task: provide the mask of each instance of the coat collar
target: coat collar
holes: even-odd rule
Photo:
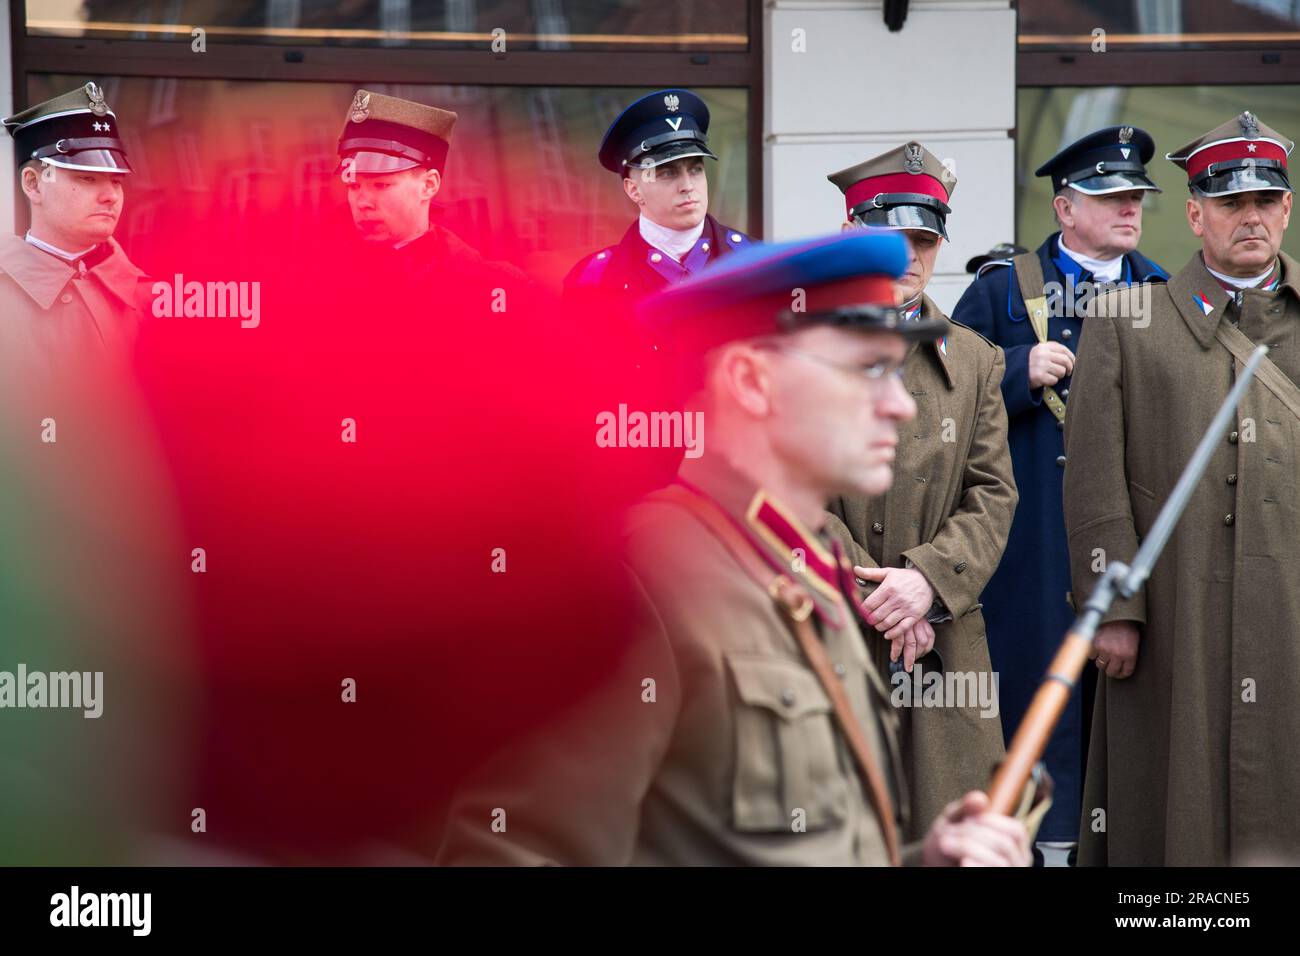
[[[942,337],[919,347],[930,354],[942,371],[949,389],[954,389],[956,384],[949,354],[949,343],[950,335],[946,332]],[[917,319],[924,320],[942,319],[951,325],[950,320],[926,294],[922,293],[921,300],[921,310]]]
[[[830,625],[842,628],[848,619],[841,590],[843,573],[848,573],[846,560],[836,546],[805,526],[775,498],[753,483],[718,455],[683,460],[677,480],[690,489],[711,499],[722,509],[770,566],[802,586],[810,593],[819,616]]]
[[[1205,268],[1202,252],[1197,251],[1186,266],[1168,281],[1168,291],[1176,308],[1203,349],[1209,349],[1215,340],[1215,332],[1232,297]],[[1288,275],[1286,262],[1284,265],[1283,283],[1295,277]]]
[[[55,299],[77,272],[73,266],[37,248],[20,237],[9,235],[0,240],[0,272],[9,275],[42,310],[49,310]],[[127,307],[134,307],[137,281],[145,274],[131,262],[114,238],[107,239],[111,251],[110,255],[86,272],[94,276]]]

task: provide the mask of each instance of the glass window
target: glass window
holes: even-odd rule
[[[1057,229],[1051,205],[1052,190],[1046,178],[1035,177],[1033,171],[1065,145],[1098,128],[1123,124],[1144,128],[1156,141],[1156,153],[1148,168],[1154,182],[1164,191],[1158,195],[1148,194],[1144,207],[1140,250],[1172,273],[1179,270],[1201,246],[1188,227],[1185,210],[1188,193],[1186,174],[1163,156],[1248,109],[1265,123],[1292,139],[1300,138],[1300,86],[1191,86],[1187,87],[1155,87],[1023,88],[1018,95],[1017,232],[1019,244],[1033,249]],[[1300,258],[1300,237],[1293,221],[1282,248],[1289,254]],[[1293,164],[1300,153],[1292,153]]]
[[[1300,4],[1293,0],[1175,0],[1147,2],[1128,0],[1019,0],[1019,44],[1021,50],[1092,50],[1099,37],[1093,31],[1103,30],[1106,49],[1221,49],[1300,44]]]
[[[660,0],[654,3],[630,0],[342,0],[330,3],[285,0],[27,0],[28,35],[176,41],[190,36],[191,25],[204,28],[209,44],[225,42],[344,46],[348,45],[453,49],[488,49],[495,30],[503,30],[507,50],[668,50],[745,52],[749,45],[748,0]]]
[[[352,229],[345,190],[336,171],[336,145],[355,86],[338,84],[156,78],[113,78],[30,74],[27,100],[36,103],[96,79],[118,117],[136,173],[128,180],[126,208],[117,235],[143,269],[166,271],[171,254],[166,237],[186,223],[269,224],[287,243],[332,228]],[[367,84],[367,88],[453,110],[458,114],[442,189],[436,199],[435,219],[490,257],[510,259],[540,278],[558,279],[583,255],[618,241],[636,214],[617,177],[599,166],[595,154],[606,128],[628,103],[649,90],[633,88],[530,87]],[[731,88],[698,88],[711,110],[710,145],[720,160],[706,162],[710,183],[710,211],[728,225],[748,230],[749,166],[748,90]],[[239,235],[222,236],[217,225],[206,237],[213,242],[239,242]]]

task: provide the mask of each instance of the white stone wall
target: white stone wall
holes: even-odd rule
[[[842,196],[825,175],[915,138],[952,166],[958,178],[948,225],[951,241],[942,247],[929,293],[943,309],[950,310],[970,280],[963,267],[970,257],[1014,236],[1014,143],[1008,134],[1015,124],[1015,14],[1008,0],[912,0],[905,26],[896,34],[886,29],[880,0],[770,0],[765,17],[766,40],[764,141],[765,163],[765,236],[778,241],[832,232],[846,219]]]

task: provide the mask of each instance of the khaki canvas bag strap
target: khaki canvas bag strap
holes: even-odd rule
[[[1047,296],[1044,287],[1044,278],[1040,261],[1036,253],[1024,253],[1012,258],[1013,267],[1027,311],[1029,320],[1038,343],[1047,342],[1048,326]],[[1059,422],[1064,422],[1066,413],[1065,403],[1051,385],[1042,388],[1044,401]]]
[[[831,702],[837,724],[848,743],[867,794],[877,814],[891,865],[900,867],[901,859],[893,804],[863,727],[852,706],[810,618],[813,608],[812,597],[791,579],[771,569],[727,516],[710,501],[678,484],[657,493],[684,506],[697,517],[718,537],[751,577],[765,589],[781,609],[804,654]]]
[[[1287,408],[1295,417],[1300,418],[1300,388],[1266,356],[1256,371],[1255,378],[1272,392]],[[1216,330],[1216,338],[1243,365],[1249,361],[1257,345],[1237,328],[1221,320]]]

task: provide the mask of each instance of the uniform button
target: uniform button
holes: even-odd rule
[[[1238,432],[1235,430],[1229,433],[1228,440],[1230,444],[1237,444],[1239,435]]]
[[[659,263],[662,259],[662,255],[658,253],[653,253],[650,260],[654,263]]]
[[[1234,524],[1234,514],[1228,514],[1224,516],[1223,521],[1225,525],[1230,526]]]
[[[60,298],[60,300],[63,304],[67,304],[72,302],[72,295],[68,293],[64,293]]]
[[[1068,398],[1069,394],[1069,388],[1065,388],[1060,391],[1060,398],[1064,399]]]
[[[879,522],[875,522],[872,526],[872,531],[877,534],[882,534],[884,529],[883,524]]]
[[[1060,467],[1064,467],[1067,460],[1065,455],[1061,455],[1056,458],[1056,464]]]
[[[742,239],[741,235],[733,232],[730,236],[730,240],[735,243],[739,243]]]
[[[1061,333],[1062,339],[1070,339],[1072,336],[1072,330],[1068,328],[1064,328]]]
[[[1237,476],[1235,473],[1227,476],[1226,481],[1228,485],[1235,485],[1237,482]]]
[[[959,574],[964,572],[968,566],[967,562],[963,561],[954,566],[954,571]]]
[[[847,672],[846,666],[840,662],[836,662],[833,667],[834,673],[838,676],[843,677]]]
[[[702,250],[706,252],[709,251],[709,244],[706,242],[702,244]]]
[[[606,257],[607,253],[603,252],[599,252],[596,257],[598,260],[602,260]]]
[[[782,691],[781,700],[784,706],[789,707],[794,706],[796,699],[794,692],[788,688]]]

